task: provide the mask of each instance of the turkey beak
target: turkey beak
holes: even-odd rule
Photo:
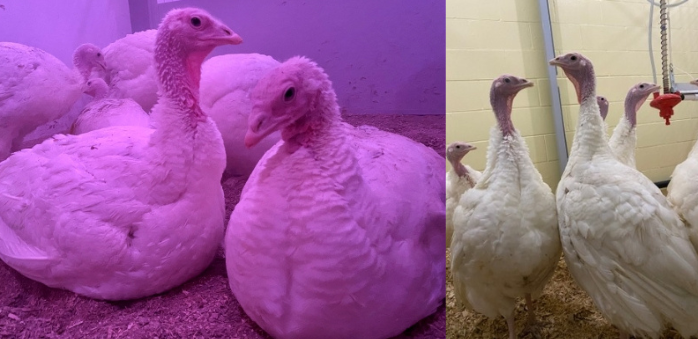
[[[564,63],[560,57],[556,57],[556,58],[549,60],[549,64],[553,66],[562,67]]]
[[[226,26],[220,23],[220,29],[216,31],[219,34],[214,35],[211,39],[222,44],[226,44],[235,45],[241,44],[243,41],[241,37]]]
[[[248,118],[248,128],[244,139],[244,143],[247,148],[251,148],[257,144],[267,136],[275,131],[280,123],[279,121],[265,112],[261,111],[257,111],[253,109],[253,111]]]
[[[698,79],[692,81],[690,81],[690,85],[691,84],[698,86]]]
[[[533,87],[535,85],[531,82],[526,80],[527,79],[521,79],[526,82],[524,82],[521,84],[520,85],[520,90],[527,88]]]
[[[654,85],[648,89],[648,93],[650,94],[652,93],[659,92],[661,88],[662,87],[658,85]]]

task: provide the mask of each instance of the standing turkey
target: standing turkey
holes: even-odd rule
[[[607,99],[605,97],[601,96],[597,96],[597,102],[600,108],[600,114],[604,122],[606,118],[608,113],[609,107],[609,103]]]
[[[461,163],[462,158],[471,151],[478,149],[469,143],[459,142],[454,142],[447,147],[446,154],[447,159],[453,167],[446,175],[446,248],[450,247],[453,231],[453,224],[452,219],[454,210],[458,204],[463,193],[474,186],[481,176],[480,172],[473,169],[469,166]]]
[[[538,298],[554,272],[561,253],[554,196],[550,188],[543,180],[530,158],[528,148],[519,132],[514,128],[511,117],[513,99],[520,90],[534,86],[530,81],[510,75],[503,75],[492,82],[490,99],[498,124],[492,128],[488,150],[486,168],[477,184],[463,194],[453,216],[454,232],[451,247],[453,280],[456,299],[491,318],[502,316],[507,320],[510,339],[516,338],[514,316],[517,298],[524,297],[529,311],[528,324],[533,325],[535,321],[533,300]]]
[[[625,111],[614,131],[609,141],[609,146],[620,162],[633,168],[636,168],[635,159],[635,149],[637,141],[636,129],[637,119],[637,112],[650,94],[656,92],[661,88],[657,85],[643,82],[635,85],[629,90],[626,96],[624,107]]]
[[[0,42],[0,161],[6,159],[12,152],[21,149],[24,137],[40,126],[65,115],[82,94],[83,86],[93,68],[104,68],[104,60],[100,50],[95,45],[83,44],[76,49],[73,56],[74,69],[70,69],[62,62],[50,54],[40,49],[12,42]]]
[[[691,231],[691,239],[694,245],[698,245],[698,147],[698,141],[693,147],[684,161],[676,166],[671,176],[670,182],[667,188],[667,197],[670,203],[674,206],[676,210],[684,219],[687,223]],[[698,80],[692,80],[691,84],[698,86]]]
[[[657,187],[641,173],[619,161],[614,155],[606,140],[598,105],[595,99],[596,84],[593,66],[590,60],[578,53],[569,53],[552,59],[549,64],[561,67],[575,87],[580,108],[579,119],[568,162],[557,190],[557,203],[559,218],[560,236],[568,268],[576,283],[589,294],[598,309],[608,321],[619,328],[621,339],[630,335],[656,338],[663,332],[667,321],[686,338],[698,333],[698,255],[689,239],[688,230]]]

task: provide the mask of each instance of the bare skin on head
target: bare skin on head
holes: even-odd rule
[[[592,64],[587,58],[580,54],[575,52],[572,52],[555,58],[549,61],[550,65],[556,66],[562,68],[568,78],[574,85],[577,95],[578,103],[581,103],[592,96],[595,96],[595,76]]]
[[[631,123],[631,127],[636,127],[637,118],[637,113],[648,97],[653,93],[659,91],[661,87],[655,84],[649,83],[639,83],[632,87],[628,92],[626,96],[625,103],[625,115],[626,119]]]
[[[465,166],[461,163],[462,158],[471,151],[478,148],[468,143],[462,142],[454,142],[447,147],[446,155],[447,159],[451,164],[455,172],[459,177],[463,177],[467,174],[467,170]]]
[[[520,90],[527,88],[534,87],[533,83],[525,79],[510,75],[503,75],[493,81],[490,93],[490,102],[498,122],[498,125],[504,136],[511,135],[514,131],[514,127],[511,118],[513,100]]]
[[[79,46],[75,51],[73,55],[73,62],[75,67],[83,77],[86,82],[88,80],[93,68],[99,68],[106,71],[106,64],[101,49],[92,44],[87,43]]]
[[[605,97],[601,96],[597,96],[597,104],[599,105],[601,117],[605,120],[607,116],[609,108],[609,103],[607,99]]]
[[[255,104],[252,112],[248,118],[248,128],[245,138],[245,146],[251,147],[276,130],[280,130],[287,150],[292,153],[298,148],[309,144],[320,135],[325,132],[340,120],[339,111],[332,85],[327,75],[313,62],[303,57],[294,57],[285,62],[262,79],[250,95]]]
[[[95,98],[93,100],[99,100],[105,98],[109,89],[108,86],[104,80],[100,78],[94,78],[87,81],[84,88],[83,92]]]

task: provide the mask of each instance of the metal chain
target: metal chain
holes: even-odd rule
[[[662,67],[663,83],[664,93],[670,93],[671,91],[669,80],[668,67],[667,28],[667,22],[668,16],[666,4],[666,0],[660,0],[660,20],[661,42],[661,53]]]

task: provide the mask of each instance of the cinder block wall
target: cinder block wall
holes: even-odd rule
[[[467,156],[464,162],[480,170],[484,169],[489,130],[496,123],[489,104],[489,88],[492,80],[503,73],[526,77],[535,83],[535,87],[521,92],[514,102],[513,120],[528,144],[533,160],[546,182],[555,188],[559,177],[552,113],[538,5],[536,0],[505,1],[447,0],[446,68],[447,78],[447,143],[459,140],[471,142],[480,148]],[[551,0],[549,6],[552,16],[556,53],[575,51],[583,53],[594,61],[598,80],[598,94],[605,96],[612,102],[607,120],[610,134],[622,115],[624,98],[629,88],[640,81],[652,82],[647,40],[649,5],[646,0]],[[655,181],[668,179],[675,165],[683,161],[695,141],[698,130],[698,105],[693,101],[685,101],[678,106],[670,126],[665,126],[657,111],[649,107],[649,100],[638,114],[638,141],[637,160],[638,169]],[[698,75],[698,22],[692,20],[698,13],[698,2],[691,1],[670,11],[672,22],[672,50],[677,82],[687,82]],[[561,89],[566,136],[570,147],[577,120],[578,108],[574,89],[561,72],[558,79]],[[661,82],[658,21],[659,13],[656,7],[653,33],[658,82]]]
[[[554,186],[559,179],[559,175],[554,131],[540,19],[537,1],[529,0],[506,1],[446,0],[446,21],[446,105],[447,117],[446,138],[447,144],[457,140],[467,141],[477,146],[478,150],[471,152],[463,161],[479,170],[484,169],[490,128],[496,124],[489,100],[489,90],[493,79],[504,73],[525,77],[536,85],[519,93],[514,102],[512,117],[514,124],[524,137],[531,151],[531,157],[546,182]]]
[[[606,96],[611,103],[607,121],[610,135],[624,112],[624,100],[628,90],[638,82],[653,82],[648,49],[648,25],[650,5],[646,0],[553,0],[550,4],[557,53],[573,51],[582,52],[594,62],[597,79],[597,94]],[[684,101],[676,107],[670,125],[666,126],[656,109],[649,107],[649,98],[638,113],[636,161],[638,169],[654,181],[667,180],[676,165],[684,160],[695,141],[698,130],[698,105],[696,101]],[[698,76],[698,24],[695,20],[698,9],[698,1],[689,1],[683,5],[670,9],[671,27],[671,38],[670,49],[677,82],[688,82]],[[561,89],[565,127],[569,148],[578,120],[578,106],[572,84],[560,73],[558,77]],[[652,30],[653,46],[658,85],[662,86],[659,20],[659,8],[655,6]]]

